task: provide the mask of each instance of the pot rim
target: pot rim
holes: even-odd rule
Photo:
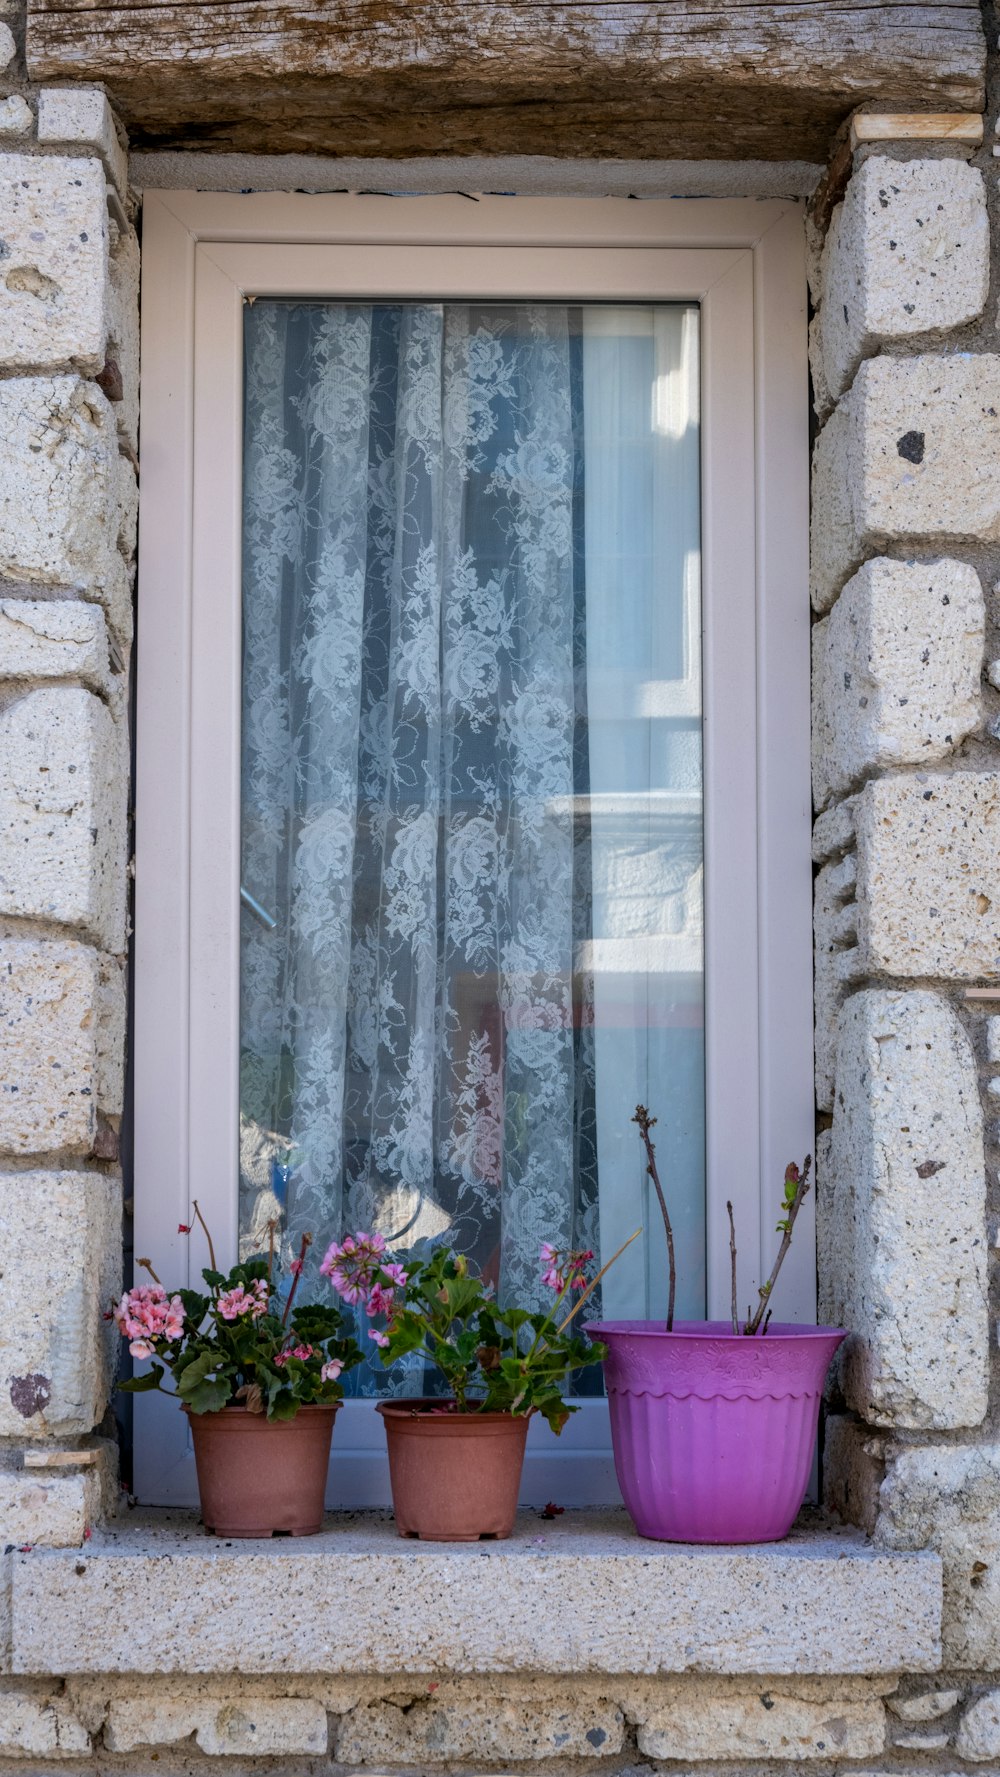
[[[398,1397],[379,1400],[375,1404],[377,1412],[385,1417],[419,1422],[426,1425],[485,1424],[524,1424],[533,1416],[534,1408],[527,1414],[515,1414],[504,1410],[452,1412],[445,1413],[420,1410],[443,1407],[452,1404],[450,1397]]]
[[[188,1415],[189,1419],[203,1421],[218,1420],[225,1415],[239,1415],[248,1419],[258,1420],[262,1424],[272,1427],[290,1425],[301,1416],[317,1413],[336,1413],[344,1403],[342,1401],[325,1403],[302,1403],[291,1418],[277,1421],[268,1419],[266,1413],[250,1414],[249,1409],[242,1403],[227,1403],[223,1408],[203,1413],[196,1413],[185,1403],[180,1403],[180,1410]]]
[[[665,1324],[651,1320],[590,1321],[581,1329],[592,1339],[604,1341],[608,1334],[694,1344],[703,1341],[710,1341],[714,1344],[727,1341],[741,1349],[749,1349],[766,1335],[749,1336],[742,1332],[734,1334],[729,1320],[675,1321],[673,1328],[668,1332]],[[842,1339],[847,1337],[847,1329],[825,1325],[814,1326],[791,1323],[776,1323],[771,1321],[765,1338],[769,1343],[777,1340]]]

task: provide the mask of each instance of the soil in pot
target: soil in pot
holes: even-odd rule
[[[215,1413],[188,1414],[193,1440],[204,1527],[217,1535],[235,1538],[267,1537],[282,1533],[299,1536],[315,1534],[321,1529],[332,1433],[337,1406],[314,1405],[301,1407],[293,1420],[271,1421],[242,1407],[227,1407]]]
[[[509,1537],[514,1524],[529,1417],[496,1412],[454,1412],[441,1400],[411,1398],[377,1403],[386,1428],[393,1506],[399,1535],[437,1541],[460,1542]]]
[[[821,1394],[829,1365],[845,1334],[841,1330],[772,1323],[766,1336],[733,1335],[730,1322],[676,1322],[669,1334],[661,1322],[592,1322],[585,1330],[608,1346],[604,1367],[617,1477],[627,1509],[640,1534],[655,1540],[736,1544],[779,1540],[787,1534],[803,1502],[812,1462]]]

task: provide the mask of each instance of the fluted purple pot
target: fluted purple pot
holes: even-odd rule
[[[624,1501],[639,1533],[651,1539],[682,1542],[739,1544],[779,1540],[787,1534],[801,1506],[810,1474],[822,1390],[829,1365],[845,1334],[841,1329],[771,1323],[765,1337],[733,1335],[729,1322],[675,1322],[672,1332],[649,1320],[590,1323],[586,1333],[608,1346],[604,1367],[616,1470]]]

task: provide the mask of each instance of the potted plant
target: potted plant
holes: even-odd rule
[[[210,1265],[202,1273],[206,1292],[183,1289],[168,1295],[147,1259],[138,1260],[154,1282],[128,1290],[110,1312],[135,1358],[152,1360],[148,1370],[118,1384],[132,1393],[156,1390],[177,1398],[191,1425],[203,1521],[209,1531],[231,1538],[313,1534],[320,1529],[334,1418],[343,1397],[342,1377],[362,1356],[354,1340],[344,1335],[340,1312],[334,1304],[294,1305],[310,1239],[306,1234],[291,1268],[291,1286],[282,1309],[273,1285],[275,1224],[271,1225],[270,1255],[235,1265],[226,1275],[217,1270],[211,1237],[195,1202],[194,1209],[208,1240]],[[168,1371],[176,1387],[161,1386]]]
[[[601,1359],[604,1347],[580,1336],[570,1325],[600,1278],[586,1284],[584,1273],[593,1253],[542,1248],[543,1281],[555,1292],[552,1305],[545,1314],[499,1305],[481,1279],[470,1273],[465,1259],[442,1247],[407,1271],[389,1259],[382,1236],[362,1232],[331,1245],[321,1266],[332,1286],[349,1304],[364,1302],[368,1316],[383,1323],[369,1333],[387,1364],[418,1352],[439,1371],[449,1392],[443,1398],[390,1398],[377,1403],[386,1428],[393,1504],[399,1535],[438,1541],[472,1541],[482,1537],[507,1538],[513,1528],[529,1418],[537,1411],[558,1434],[574,1409],[562,1398],[569,1371]]]
[[[840,1329],[773,1322],[772,1296],[809,1183],[811,1160],[787,1166],[777,1230],[782,1237],[771,1273],[758,1289],[756,1307],[740,1320],[737,1303],[735,1227],[732,1204],[728,1203],[732,1288],[730,1321],[674,1322],[676,1270],[672,1227],[651,1136],[656,1121],[641,1104],[634,1113],[665,1227],[669,1266],[669,1291],[665,1321],[593,1322],[584,1330],[607,1349],[604,1363],[616,1471],[626,1506],[640,1535],[659,1540],[702,1543],[741,1543],[780,1540],[788,1531],[801,1506],[810,1474],[822,1390],[829,1365],[845,1333]]]

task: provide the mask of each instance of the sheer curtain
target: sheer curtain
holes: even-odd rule
[[[503,1293],[540,1303],[539,1243],[597,1244],[591,1016],[584,984],[573,976],[574,943],[589,925],[589,852],[575,803],[587,765],[580,497],[580,339],[565,308],[257,303],[247,311],[244,572],[243,882],[276,926],[244,913],[242,963],[242,1249],[260,1249],[270,1217],[280,1217],[285,1260],[306,1228],[319,1245],[349,1225],[376,1226],[399,1248],[440,1237],[470,1255]]]
[[[261,1250],[276,1219],[285,1267],[306,1230],[319,1249],[350,1226],[377,1227],[400,1252],[442,1239],[469,1256],[503,1295],[541,1306],[538,1247],[615,1245],[634,1228],[644,1172],[627,1120],[638,1096],[695,1098],[684,1137],[693,1302],[702,1270],[699,1041],[649,1047],[648,1023],[671,1022],[686,993],[646,988],[649,970],[700,964],[700,788],[697,658],[692,666],[684,563],[697,542],[696,310],[600,310],[541,304],[255,302],[246,312],[242,879],[256,909],[243,912],[241,975],[241,1250]],[[665,459],[661,379],[680,363],[684,327],[695,328],[694,366],[673,405],[688,457]],[[694,936],[680,951],[658,951],[667,878],[673,927]],[[686,821],[663,824],[662,794],[683,771]],[[654,688],[687,676],[694,700],[677,707]],[[632,1313],[644,1314],[643,1260],[626,1284]],[[607,1028],[595,1066],[595,969]],[[652,1064],[677,1074],[650,1085]],[[366,1365],[360,1387],[380,1385]]]

